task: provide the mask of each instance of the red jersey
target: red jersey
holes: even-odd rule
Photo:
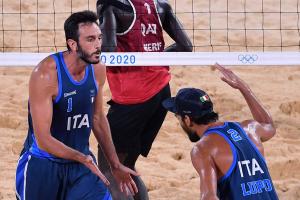
[[[132,104],[141,103],[148,100],[160,91],[163,87],[167,85],[171,78],[168,66],[131,66],[125,67],[107,67],[107,77],[112,95],[112,100],[121,104]],[[128,0],[133,8],[134,14],[134,19],[128,30],[122,33],[117,33],[117,52],[160,52],[164,50],[164,46],[163,31],[161,23],[154,0]]]

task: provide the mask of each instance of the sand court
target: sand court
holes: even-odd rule
[[[269,109],[277,128],[277,135],[269,141],[264,143],[266,159],[276,188],[280,199],[287,200],[295,200],[300,199],[300,93],[300,66],[236,66],[231,68],[246,81],[260,100]],[[168,114],[147,159],[141,158],[138,163],[137,169],[141,173],[149,191],[150,199],[157,200],[190,200],[199,198],[199,178],[190,161],[190,150],[192,145],[182,131],[174,115]],[[27,131],[28,80],[33,67],[0,67],[0,74],[0,200],[10,200],[15,199],[14,186],[16,165]],[[215,105],[216,111],[220,113],[220,120],[243,120],[251,118],[251,114],[244,100],[239,92],[229,87],[219,79],[219,73],[208,66],[198,67],[182,66],[171,67],[172,80],[171,85],[173,96],[181,87],[198,87],[207,91]],[[200,28],[209,26],[206,15],[199,13],[206,8],[208,1],[196,1],[192,2],[199,12],[194,15],[195,22],[193,26],[191,15],[182,13],[178,15],[192,40],[197,47],[196,51],[211,51],[211,46],[199,47],[206,44],[224,44],[224,46],[214,46],[213,51],[228,51],[228,43],[244,45],[245,40],[244,35],[241,31],[232,31],[228,40],[221,32],[216,31],[210,40],[208,32],[197,30],[190,30],[194,27]],[[24,32],[25,36],[21,41],[17,34],[4,37],[0,35],[0,44],[11,45],[8,41],[12,39],[15,46],[28,46],[21,51],[56,51],[64,48],[43,47],[54,43],[58,46],[64,46],[63,35],[60,30],[56,32],[39,32],[38,40],[35,33]],[[20,2],[15,0],[4,0],[2,6],[5,11],[13,13],[20,13]],[[32,21],[26,27],[36,28],[38,23],[45,27],[48,22],[50,28],[55,22],[41,15],[37,23],[35,15],[30,15]],[[280,45],[277,32],[265,31],[265,44]],[[249,31],[248,45],[261,45],[261,32]],[[176,1],[177,11],[191,11],[192,0]],[[78,0],[72,2],[73,10],[94,9],[95,1],[90,1],[89,7]],[[12,23],[7,22],[9,16],[4,16],[5,20],[0,20],[0,34],[4,33],[1,28],[11,27],[20,25],[20,21],[15,22],[12,16]],[[299,36],[291,32],[282,32],[282,36],[286,42],[293,45],[295,40],[299,40]],[[33,1],[27,0],[21,5],[22,11],[33,12],[37,6]],[[55,8],[59,11],[69,11],[70,1],[56,1]],[[49,12],[53,11],[53,4],[44,0],[39,3],[40,11]],[[273,3],[269,0],[265,0],[264,11],[278,11],[278,2]],[[235,24],[238,28],[243,26],[243,16],[239,15],[230,18],[230,24]],[[251,27],[258,27],[262,16],[258,14],[255,19],[253,15],[247,23]],[[218,1],[211,1],[213,11],[224,10],[224,2]],[[268,15],[271,21],[265,21],[264,26],[274,27],[278,26],[276,14],[272,17]],[[294,15],[283,18],[285,26],[295,27]],[[56,15],[56,29],[63,29],[62,24],[66,15]],[[296,0],[290,0],[280,9],[295,10]],[[234,0],[229,3],[236,10],[243,9],[241,2]],[[212,26],[223,26],[222,15],[214,21],[210,22]],[[97,145],[95,138],[91,136],[91,149],[96,155]],[[107,83],[104,92],[105,101],[110,100],[110,93]],[[247,9],[254,11],[257,7],[249,0],[247,4]],[[231,51],[245,51],[245,47],[231,46]],[[283,50],[299,51],[299,47],[284,47]],[[29,46],[36,45],[37,41],[41,45],[39,49]],[[262,50],[250,46],[248,50]],[[9,50],[20,51],[17,47]],[[171,39],[167,38],[166,42],[170,44]],[[25,30],[25,21],[21,27]],[[281,50],[275,47],[270,50]],[[105,105],[106,112],[109,105]],[[174,5],[175,1],[170,1]]]

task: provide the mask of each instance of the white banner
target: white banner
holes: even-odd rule
[[[139,52],[129,52],[125,53],[101,53],[101,61],[108,66],[175,66],[188,65],[193,66],[208,65],[212,65],[217,62],[223,65],[300,65],[300,52],[147,52],[143,53]],[[0,53],[0,66],[34,66],[51,53]]]

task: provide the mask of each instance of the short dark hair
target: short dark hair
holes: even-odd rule
[[[209,112],[211,113],[208,113],[200,117],[195,116],[191,116],[187,115],[190,117],[191,121],[199,125],[206,125],[212,122],[216,122],[217,121],[219,117],[218,113],[214,112]]]
[[[66,20],[64,24],[64,28],[66,40],[67,41],[68,39],[72,39],[78,42],[79,36],[79,31],[78,33],[80,23],[95,23],[98,25],[96,12],[95,14],[94,12],[87,10],[84,11],[72,13]],[[70,47],[67,45],[68,50],[70,50]]]

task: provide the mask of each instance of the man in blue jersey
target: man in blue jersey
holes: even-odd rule
[[[237,200],[245,199],[250,200],[277,200],[278,198],[265,161],[263,156],[264,152],[262,142],[267,141],[275,135],[276,130],[271,117],[254,95],[249,86],[230,70],[216,64],[215,67],[224,75],[221,79],[232,87],[239,90],[244,97],[253,115],[253,119],[240,122],[224,122],[218,121],[218,114],[214,112],[212,103],[208,95],[203,90],[192,88],[185,88],[180,90],[175,97],[167,99],[163,102],[164,107],[175,114],[184,130],[192,142],[197,142],[191,152],[192,163],[199,174],[201,183],[200,188],[202,200],[210,199]]]
[[[121,164],[117,156],[111,137],[110,130],[103,108],[103,88],[106,76],[105,66],[99,62],[99,58],[102,41],[102,35],[97,22],[97,15],[89,10],[72,14],[65,22],[64,26],[68,51],[54,54],[44,59],[32,72],[29,83],[29,127],[28,136],[21,156],[18,163],[16,177],[16,186],[17,198],[21,200],[52,200],[56,199],[67,200],[110,200],[111,196],[107,188],[109,182],[99,170],[94,157],[89,148],[89,138],[92,129],[97,140],[103,149],[108,160],[113,174],[119,185],[120,190],[128,194],[137,192],[137,188],[131,176],[137,173]]]

